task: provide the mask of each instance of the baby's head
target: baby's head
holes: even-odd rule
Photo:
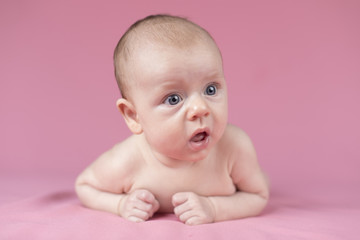
[[[144,134],[145,138],[153,153],[173,159],[195,161],[199,160],[208,155],[210,150],[219,140],[223,134],[227,123],[227,90],[223,71],[221,54],[216,44],[207,31],[195,24],[185,19],[166,15],[157,15],[148,17],[135,23],[129,29],[120,40],[115,50],[114,59],[116,77],[122,96],[117,102],[118,107],[131,131],[135,134]]]
[[[184,50],[197,44],[205,44],[205,43],[213,45],[217,48],[216,44],[210,34],[206,30],[194,23],[184,18],[168,15],[151,15],[134,23],[125,33],[118,42],[114,52],[114,63],[115,75],[120,92],[123,98],[128,98],[130,89],[136,79],[132,74],[134,66],[137,62],[136,53],[142,55],[145,45],[164,47],[169,47],[178,48]]]

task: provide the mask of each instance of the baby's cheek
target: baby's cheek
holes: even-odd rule
[[[166,150],[171,151],[171,149],[175,149],[179,139],[176,133],[174,133],[169,129],[165,127],[160,127],[149,133],[147,135],[147,140],[151,147],[161,152],[166,151]]]
[[[221,138],[225,131],[227,124],[227,118],[220,118],[220,120],[219,118],[215,124],[216,124],[216,125],[214,129],[214,133],[216,140],[219,140]]]

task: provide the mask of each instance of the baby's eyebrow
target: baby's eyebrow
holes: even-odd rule
[[[169,94],[170,92],[179,90],[183,84],[181,80],[173,80],[169,81],[165,81],[156,83],[155,93],[159,95]]]
[[[160,75],[153,78],[154,82],[154,85],[160,90],[175,89],[183,87],[183,84],[187,81],[185,76],[180,76],[175,73],[170,75],[164,74],[166,75]],[[207,72],[203,71],[199,71],[197,75],[199,76],[198,80],[204,84],[208,83],[209,82],[216,82],[217,80],[224,79],[224,76],[222,72],[218,70],[213,70],[215,71],[209,71]],[[196,75],[195,78],[196,80]]]
[[[158,87],[163,88],[165,89],[178,87],[182,85],[183,81],[183,79],[179,78],[166,78],[165,80],[161,81],[160,80],[158,84],[157,85]]]
[[[224,77],[223,73],[218,72],[217,70],[216,72],[214,72],[207,74],[205,78],[202,80],[207,81],[213,81],[221,79],[224,79]]]

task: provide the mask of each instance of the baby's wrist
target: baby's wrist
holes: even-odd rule
[[[212,222],[216,222],[216,216],[217,216],[215,204],[213,197],[207,197],[208,204],[210,208],[210,212],[211,216],[210,216],[212,220]]]
[[[123,209],[123,204],[124,200],[126,197],[126,195],[119,195],[119,198],[117,202],[116,215],[120,216],[121,217],[122,217]]]

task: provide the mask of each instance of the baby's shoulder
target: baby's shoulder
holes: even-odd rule
[[[92,164],[92,168],[97,170],[97,171],[106,173],[113,172],[121,175],[121,173],[128,174],[134,171],[136,166],[138,165],[137,163],[140,159],[138,150],[136,148],[136,140],[134,136],[131,136],[123,141],[116,144],[110,149],[99,156],[97,160]]]
[[[221,152],[227,157],[229,163],[242,162],[252,161],[256,161],[256,154],[255,149],[252,142],[250,138],[246,132],[240,128],[229,123],[226,128],[223,136],[219,143],[219,147]]]
[[[222,138],[222,144],[224,144],[230,147],[237,149],[241,148],[239,149],[247,148],[252,146],[252,143],[250,138],[245,131],[238,127],[234,125],[230,124],[228,124],[225,130],[224,134]]]
[[[112,147],[113,148],[109,150],[109,152],[113,161],[115,161],[124,167],[127,166],[136,166],[136,164],[141,158],[140,152],[138,148],[139,145],[137,139],[137,135],[133,135],[123,141],[118,143]]]
[[[117,144],[102,154],[89,166],[79,175],[77,182],[86,182],[90,184],[99,188],[104,189],[111,192],[123,192],[127,191],[131,187],[134,175],[138,170],[139,162],[139,158],[134,145],[135,138],[131,137]]]
[[[136,148],[135,150],[136,144],[136,135],[133,135],[114,145],[109,151],[112,155],[117,156],[131,155],[134,152],[136,152]]]

